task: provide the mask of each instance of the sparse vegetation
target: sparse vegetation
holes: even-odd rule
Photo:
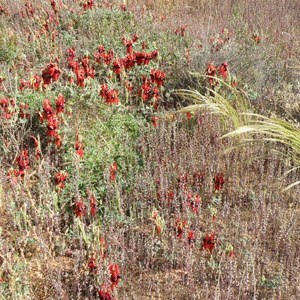
[[[103,299],[297,299],[300,294],[299,199],[299,129],[299,15],[300,8],[297,1],[182,1],[148,1],[47,0],[41,1],[0,1],[0,295],[0,299]]]

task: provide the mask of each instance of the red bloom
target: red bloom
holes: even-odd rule
[[[51,104],[49,100],[48,99],[44,99],[43,106],[43,116],[46,117],[47,121],[50,118],[53,113]]]
[[[118,104],[119,102],[118,95],[119,91],[117,89],[113,89],[109,90],[107,84],[102,84],[101,87],[101,89],[99,93],[100,96],[103,97],[106,103],[111,105],[114,104]]]
[[[52,82],[54,82],[58,80],[60,76],[61,72],[61,71],[58,67],[56,63],[50,63],[47,67],[43,68],[42,73],[42,77],[44,82],[44,86],[49,85],[52,79]]]
[[[194,247],[194,245],[196,241],[196,236],[194,231],[190,230],[188,234],[188,244],[192,247]]]
[[[183,222],[179,217],[176,222],[174,230],[175,230],[176,237],[179,239],[182,239],[183,231],[186,224],[186,223],[185,219]]]
[[[68,173],[65,171],[59,171],[55,177],[55,181],[56,185],[57,186],[61,189],[63,189],[67,178],[68,177]]]
[[[55,144],[57,148],[60,148],[62,144],[62,139],[60,135],[59,135],[56,131],[54,136],[55,138]]]
[[[116,264],[111,264],[110,263],[109,268],[111,275],[111,279],[110,277],[111,283],[111,290],[113,291],[115,287],[117,287],[118,284],[121,277],[120,274],[119,266]]]
[[[181,27],[176,29],[175,32],[176,35],[178,35],[182,37],[186,35],[186,33],[187,25],[182,25]]]
[[[155,128],[157,127],[157,123],[158,117],[157,116],[153,116],[152,119],[152,123]]]
[[[25,170],[30,167],[28,153],[27,149],[23,149],[21,153],[17,158],[17,162],[19,167],[18,175],[24,176]]]
[[[21,80],[19,90],[20,88],[21,93],[24,89],[29,88],[31,87],[31,85],[30,81],[27,81]]]
[[[113,63],[113,67],[114,71],[117,76],[120,76],[123,64],[123,63],[122,59],[117,59],[119,60],[115,60]]]
[[[165,73],[161,71],[153,69],[150,72],[151,81],[155,83],[158,86],[162,86],[164,84],[165,78]]]
[[[209,234],[211,235],[206,234],[205,238],[203,238],[203,241],[202,250],[205,249],[207,249],[211,254],[215,246],[216,241],[215,239],[215,235],[213,234]]]
[[[94,0],[87,0],[87,2],[83,4],[84,11],[85,10],[92,9],[94,5]]]
[[[207,75],[214,77],[216,73],[216,70],[217,72],[216,66],[211,63],[209,63],[208,66],[207,71]],[[208,78],[208,80],[210,84],[210,85],[214,86],[216,85],[216,81],[212,78]]]
[[[95,196],[91,193],[91,192],[87,187],[87,193],[89,197],[90,207],[90,212],[91,216],[95,217],[97,212],[97,204]]]
[[[222,190],[223,186],[225,181],[224,182],[224,177],[223,173],[217,173],[214,178],[214,187],[215,191],[219,191]]]
[[[92,254],[90,258],[89,256],[88,263],[89,271],[90,273],[94,272],[97,268],[97,264],[96,259],[94,256],[94,254]]]
[[[186,116],[189,121],[192,117],[192,116],[191,112],[186,112]]]
[[[192,211],[196,214],[198,214],[200,202],[201,200],[201,198],[198,193],[195,197],[195,199],[193,199],[191,195],[191,197],[187,197],[189,198],[188,205]]]
[[[42,79],[43,78],[38,75],[34,75],[33,88],[34,90],[38,90],[40,86]]]
[[[83,199],[82,196],[79,202],[79,200],[75,202],[75,211],[76,217],[82,218],[82,216],[86,216],[86,204],[85,204]]]
[[[60,94],[57,99],[56,104],[56,108],[57,114],[60,113],[64,112],[65,102],[64,96]]]
[[[225,79],[227,79],[229,75],[228,74],[228,66],[227,62],[223,62],[219,68],[218,71],[221,76]]]
[[[117,170],[117,165],[115,161],[110,167],[110,181],[114,181],[116,180]]]
[[[83,88],[85,87],[85,82],[84,84],[85,77],[85,73],[84,69],[80,69],[76,70],[77,83],[76,81],[77,86],[79,86]]]
[[[100,300],[112,300],[113,298],[111,289],[109,288],[104,284],[103,284],[98,292],[98,293]]]
[[[55,137],[57,133],[58,125],[58,120],[56,115],[54,114],[50,115],[48,117],[47,131],[47,135],[50,137]]]
[[[76,135],[75,148],[75,149],[77,153],[80,157],[81,158],[83,157],[84,153],[84,145],[80,140],[78,134]]]
[[[34,136],[30,136],[33,140],[34,141],[35,149],[36,156],[35,156],[37,160],[40,159],[41,155],[41,149],[39,140],[37,140]]]

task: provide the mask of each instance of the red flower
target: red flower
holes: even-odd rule
[[[178,35],[182,37],[186,35],[186,33],[187,25],[182,25],[181,27],[176,29],[175,32],[176,35]]]
[[[56,185],[57,186],[61,189],[63,189],[68,176],[68,173],[65,171],[59,171],[55,177],[55,181]]]
[[[227,62],[223,62],[219,68],[218,71],[221,76],[225,79],[227,79],[229,75],[228,74],[228,66]]]
[[[216,66],[211,63],[209,63],[207,69],[207,75],[214,77],[216,73],[217,69],[216,70]],[[208,80],[210,84],[210,85],[214,86],[216,85],[216,81],[212,78],[208,78]]]
[[[79,202],[79,200],[75,202],[75,211],[76,217],[82,218],[82,216],[86,216],[86,204],[85,204],[83,199],[82,196]]]
[[[152,123],[155,128],[157,127],[157,123],[158,117],[157,116],[153,116],[152,119]]]
[[[176,222],[174,230],[175,230],[176,237],[179,239],[182,239],[183,231],[186,224],[186,223],[185,219],[183,222],[179,217]]]
[[[52,82],[54,82],[58,80],[60,76],[61,72],[61,71],[58,67],[56,63],[50,63],[47,67],[43,68],[42,73],[42,77],[44,82],[44,86],[49,85],[52,79]]]
[[[55,137],[57,135],[57,131],[56,131],[58,128],[58,120],[56,115],[54,114],[50,115],[49,115],[48,119],[47,130],[47,135],[50,137]]]
[[[87,0],[87,2],[83,4],[84,11],[85,10],[92,9],[94,5],[94,0]]]
[[[188,244],[192,247],[194,247],[194,245],[196,241],[196,236],[194,231],[190,230],[188,234]]]
[[[22,150],[20,155],[17,157],[17,161],[19,168],[18,175],[21,175],[23,177],[25,173],[25,170],[30,167],[28,153],[27,149],[23,149],[25,150]]]
[[[215,246],[216,241],[215,239],[215,235],[213,234],[209,234],[211,235],[206,234],[205,238],[203,238],[203,241],[202,250],[205,249],[207,249],[211,254]]]
[[[97,264],[96,259],[94,256],[94,254],[92,254],[90,258],[89,256],[88,263],[89,271],[90,273],[94,272],[97,268]]]
[[[113,67],[114,71],[117,76],[120,76],[123,64],[123,63],[122,59],[117,59],[119,60],[115,60],[113,63]]]
[[[36,151],[35,149],[36,156],[35,156],[37,160],[41,158],[41,151],[39,139],[38,141],[34,136],[29,136],[33,139],[35,147]]]
[[[80,157],[81,158],[83,157],[84,153],[84,145],[79,138],[79,135],[77,134],[76,133],[75,149],[77,153]]]
[[[76,81],[77,86],[84,88],[85,86],[84,79],[85,81],[85,73],[84,69],[77,69],[76,71],[77,83]]]
[[[192,199],[192,196],[188,197],[189,198],[188,205],[192,211],[196,214],[198,214],[200,202],[201,200],[201,198],[198,193],[195,198],[196,199]]]
[[[100,300],[112,300],[113,298],[111,289],[109,288],[104,284],[103,283],[99,291],[98,292],[98,293]]]
[[[224,177],[223,173],[217,173],[214,178],[214,187],[215,191],[219,191],[222,190],[223,186],[225,181],[224,182]]]
[[[60,94],[57,99],[56,104],[56,108],[57,114],[63,112],[64,112],[65,102],[64,96]]]
[[[153,69],[150,72],[151,81],[155,83],[158,86],[162,86],[164,84],[165,78],[165,73],[161,71]]]
[[[110,263],[109,268],[111,275],[111,279],[110,277],[111,283],[111,290],[113,291],[115,287],[117,287],[118,284],[121,277],[120,274],[119,266],[116,264],[111,264]]]
[[[55,144],[57,148],[60,148],[62,144],[62,139],[60,135],[59,135],[56,131],[54,136],[55,138]]]
[[[49,118],[53,113],[51,104],[49,100],[48,99],[44,99],[43,106],[43,116],[46,117],[47,121]]]
[[[95,197],[91,192],[88,187],[87,189],[87,193],[89,197],[90,207],[90,212],[91,216],[95,217],[97,212],[97,202]]]
[[[34,75],[34,77],[33,86],[32,86],[34,90],[38,90],[40,86],[42,79],[43,78],[38,75]]]
[[[115,161],[110,167],[110,181],[114,181],[116,180],[117,170],[117,165]]]
[[[69,48],[67,51],[68,57],[69,55],[69,60],[70,62],[74,60],[73,59],[75,58],[75,52],[76,54],[75,48]]]
[[[186,112],[186,116],[189,121],[192,117],[192,116],[191,112]]]

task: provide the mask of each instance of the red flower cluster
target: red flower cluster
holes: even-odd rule
[[[216,84],[217,82],[214,78],[210,78],[215,76],[217,71],[216,66],[211,63],[209,63],[207,69],[207,75],[211,76],[208,80],[210,84],[210,85],[214,87]]]
[[[175,32],[176,35],[178,35],[182,37],[186,35],[186,33],[187,25],[182,25],[181,27],[176,29]]]
[[[76,136],[75,147],[76,153],[80,156],[78,157],[82,158],[84,154],[84,145],[79,138],[79,136],[77,133]]]
[[[12,116],[16,114],[16,106],[15,102],[13,98],[1,98],[0,101],[0,106],[2,110],[2,115],[1,117],[8,120],[12,117],[10,116]]]
[[[223,62],[219,68],[218,71],[221,76],[225,79],[227,79],[229,75],[228,72],[228,64],[227,62]]]
[[[88,1],[84,3],[83,6],[84,10],[88,10],[93,8],[94,4],[94,0],[86,0]]]
[[[96,259],[93,253],[89,258],[88,261],[89,272],[92,273],[97,269],[97,264]]]
[[[128,40],[124,37],[122,41],[123,43],[126,47],[126,53],[128,54],[132,54],[133,52],[133,44],[138,40],[138,36],[135,34],[131,40]]]
[[[213,234],[209,234],[211,235],[206,234],[206,235],[203,239],[202,251],[203,249],[207,249],[211,254],[215,246],[216,240],[215,235]]]
[[[56,5],[56,1],[54,0],[50,0],[51,6],[55,14],[59,13],[58,12]]]
[[[38,75],[34,75],[33,80],[29,81],[24,81],[23,79],[20,83],[20,87],[19,88],[21,92],[25,89],[27,88],[35,90],[38,90],[40,86],[42,79],[43,78]]]
[[[105,49],[103,45],[101,45],[98,47],[98,51],[93,54],[96,61],[96,62],[100,63],[103,62],[107,65],[109,65],[113,59],[114,51],[112,48],[109,52],[105,52]]]
[[[59,171],[55,177],[55,182],[57,187],[61,189],[63,189],[65,185],[65,183],[68,177],[68,173],[65,171]]]
[[[196,235],[194,231],[190,230],[188,234],[188,245],[189,243],[190,247],[194,247],[194,245],[196,242]]]
[[[28,151],[29,150],[26,149],[22,150],[20,155],[17,158],[18,167],[19,167],[18,175],[24,176],[26,169],[28,169],[30,165],[29,162]]]
[[[48,66],[42,69],[43,87],[45,87],[50,84],[51,81],[54,82],[58,80],[61,74],[61,70],[58,67],[56,63],[50,63]]]
[[[81,199],[76,201],[75,204],[75,211],[76,217],[79,217],[80,219],[84,216],[86,216],[86,203],[85,205],[84,200],[82,196]]]
[[[112,300],[113,298],[111,289],[108,287],[106,286],[108,285],[103,284],[98,292],[98,293],[100,300]]]
[[[182,239],[183,233],[184,228],[186,224],[186,223],[185,219],[183,222],[179,217],[176,221],[175,228],[174,228],[176,236],[178,239]]]
[[[223,186],[225,181],[224,182],[224,177],[223,173],[217,173],[214,178],[214,188],[215,192],[222,190]]]
[[[59,95],[56,102],[56,112],[57,114],[62,113],[64,112],[65,104],[65,99],[63,95],[61,94],[59,94]]]
[[[198,214],[199,210],[200,202],[201,202],[201,198],[199,194],[196,194],[196,195],[194,198],[190,192],[187,197],[188,202],[188,206],[189,206],[193,213]]]
[[[47,135],[51,138],[55,138],[55,144],[58,149],[62,144],[62,139],[60,135],[59,135],[57,131],[59,126],[58,114],[64,112],[65,102],[64,96],[60,94],[57,99],[56,104],[56,112],[54,112],[51,103],[48,99],[44,99],[43,106],[43,115],[39,112],[38,112],[41,123],[43,123],[45,118],[47,121]]]
[[[120,274],[120,270],[118,265],[116,264],[111,264],[110,263],[109,268],[111,275],[111,279],[110,277],[111,283],[111,290],[113,291],[115,287],[117,287],[118,284],[121,277]]]
[[[109,90],[107,84],[106,85],[105,83],[101,85],[101,89],[99,93],[100,96],[104,99],[106,103],[111,105],[114,104],[118,104],[119,102],[118,95],[119,91],[117,89],[113,89]]]
[[[36,160],[40,159],[41,157],[41,151],[40,142],[33,136],[30,137],[33,139],[35,147],[35,154]]]
[[[93,217],[95,217],[97,212],[97,202],[95,197],[92,193],[88,187],[87,189],[87,194],[89,198],[90,208],[90,215]]]
[[[89,77],[93,79],[95,76],[95,71],[92,66],[91,68],[90,65],[90,60],[88,56],[87,55],[83,57],[80,63],[76,60],[74,60],[75,56],[75,52],[76,52],[74,48],[69,48],[67,52],[67,53],[69,57],[69,66],[72,70],[73,74],[74,72],[76,76],[76,82],[77,86],[84,88],[85,86],[85,79]],[[71,81],[72,83],[72,78]]]
[[[160,86],[164,85],[165,77],[165,73],[161,71],[153,69],[150,72],[151,81],[159,87]]]
[[[116,180],[117,170],[117,165],[115,161],[110,167],[109,170],[110,168],[110,181],[114,181]]]

